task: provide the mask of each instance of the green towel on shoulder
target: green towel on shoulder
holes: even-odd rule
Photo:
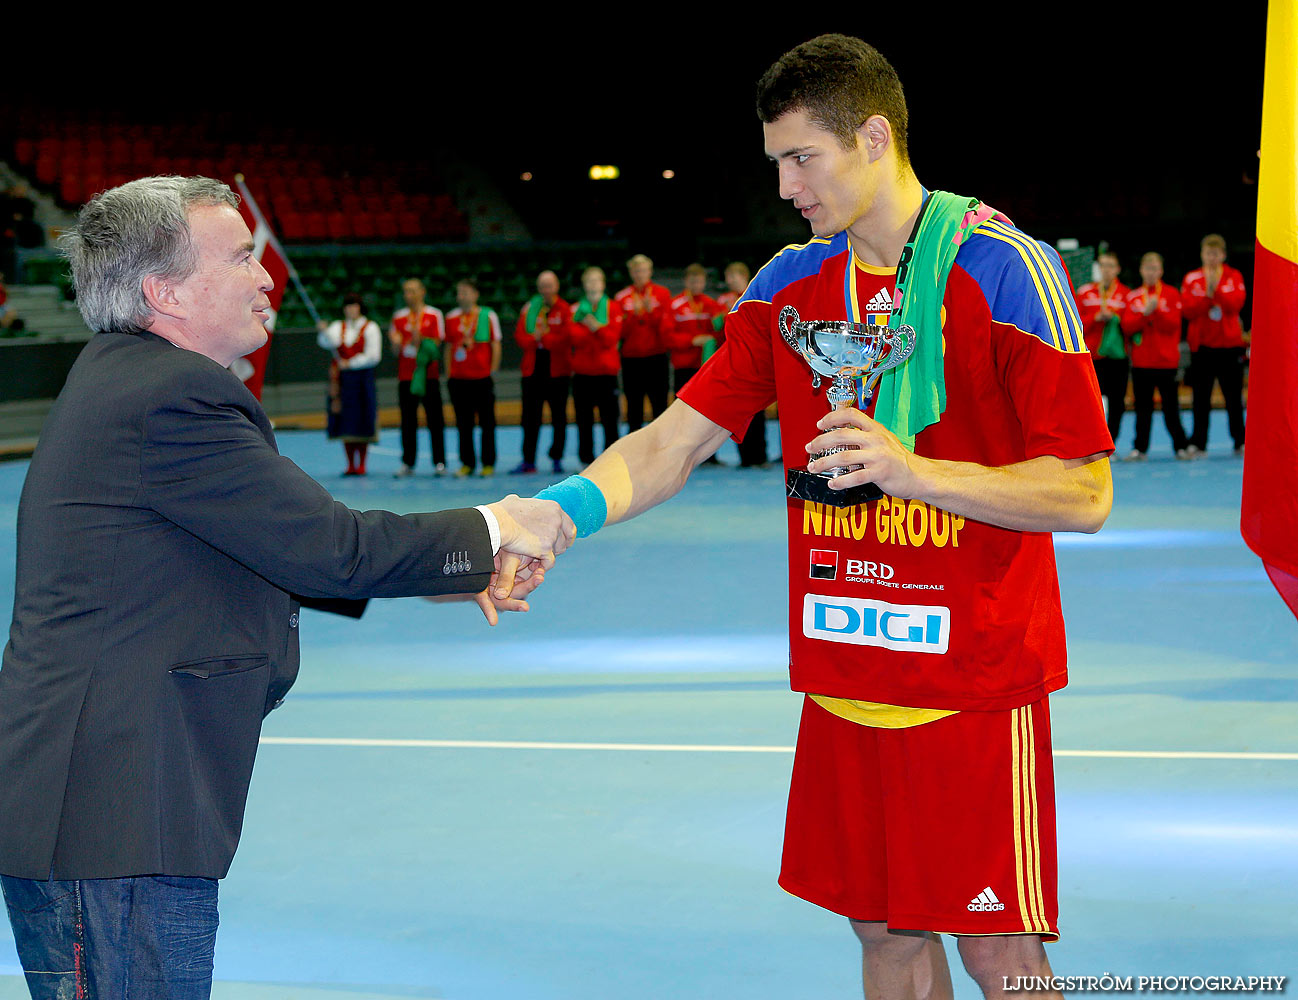
[[[529,299],[525,306],[526,315],[525,324],[526,333],[535,337],[537,323],[540,316],[548,312],[543,298],[539,293]]]
[[[907,449],[913,452],[917,434],[940,419],[946,404],[941,313],[947,279],[959,249],[979,224],[999,214],[976,199],[934,190],[926,201],[916,235],[901,256],[898,267],[898,291],[901,295],[900,309],[895,308],[888,324],[894,328],[907,324],[916,330],[916,345],[910,358],[899,367],[884,372],[880,377],[874,418],[895,433]]]
[[[1123,335],[1121,331],[1119,318],[1115,315],[1110,317],[1106,322],[1099,345],[1098,354],[1101,358],[1122,360],[1127,357]],[[1133,341],[1139,344],[1139,335]]]
[[[573,311],[572,320],[574,324],[582,322],[587,315],[594,316],[597,323],[600,327],[606,327],[609,323],[609,314],[610,300],[608,296],[604,294],[595,305],[591,304],[588,298],[583,297]]]
[[[427,382],[427,366],[433,362],[439,360],[442,345],[441,341],[430,339],[423,339],[420,344],[415,361],[415,371],[412,377],[410,390],[413,396],[421,397],[426,394]]]

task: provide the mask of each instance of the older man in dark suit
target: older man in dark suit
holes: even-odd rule
[[[252,239],[225,184],[200,178],[147,178],[104,193],[85,207],[67,243],[81,311],[96,334],[78,359],[44,427],[19,502],[16,607],[0,676],[0,878],[32,996],[198,998],[210,995],[218,880],[226,874],[237,845],[262,718],[282,702],[298,671],[298,606],[315,602],[358,615],[357,603],[368,597],[474,594],[494,625],[497,607],[525,611],[523,597],[575,535],[573,525],[553,502],[510,497],[486,507],[402,516],[343,507],[278,451],[265,413],[227,365],[264,343],[270,279],[253,254]],[[525,581],[506,598],[520,560]],[[486,593],[498,568],[502,590]]]

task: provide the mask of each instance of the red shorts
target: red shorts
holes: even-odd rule
[[[1057,879],[1053,773],[1047,700],[1009,711],[963,712],[915,727],[900,729],[872,728],[835,716],[807,697],[804,706],[791,783],[780,884],[787,891],[825,908],[860,921],[884,921],[892,928],[970,935],[1038,934],[1048,941],[1057,940]]]

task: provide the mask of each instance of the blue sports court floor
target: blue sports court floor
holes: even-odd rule
[[[489,630],[472,607],[379,600],[359,623],[309,612],[302,621],[303,673],[286,706],[268,718],[240,851],[222,888],[216,998],[447,998],[451,1000],[776,1000],[859,996],[858,950],[846,922],[782,892],[775,884],[799,698],[787,690],[783,504],[780,471],[702,468],[673,503],[579,543],[533,600],[533,611]],[[1241,467],[1220,421],[1206,461],[1176,463],[1160,424],[1147,463],[1114,465],[1115,512],[1099,536],[1058,536],[1056,545],[1071,647],[1071,686],[1053,699],[1060,830],[1061,941],[1049,950],[1059,975],[1287,975],[1296,973],[1294,897],[1298,886],[1298,627],[1237,535]],[[349,505],[409,511],[490,501],[509,491],[534,492],[544,477],[455,480],[420,476],[396,482],[397,435],[387,431],[365,482],[341,479],[342,450],[316,433],[283,434],[281,449]],[[0,603],[11,605],[14,517],[26,463],[0,465]],[[0,929],[0,999],[25,996],[7,925]],[[502,468],[518,457],[518,428],[501,429]],[[977,997],[973,981],[956,971],[957,997]]]

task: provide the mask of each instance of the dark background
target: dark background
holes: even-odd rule
[[[539,240],[616,237],[674,264],[688,263],[699,240],[747,240],[774,249],[806,234],[805,223],[777,200],[774,168],[765,160],[754,104],[754,82],[781,52],[825,30],[859,35],[894,63],[908,93],[912,162],[922,184],[981,196],[1039,239],[1078,238],[1085,245],[1108,241],[1123,257],[1123,276],[1134,280],[1139,253],[1156,248],[1166,255],[1170,281],[1197,264],[1198,239],[1211,230],[1227,236],[1232,262],[1251,274],[1266,5],[1251,0],[1192,15],[1177,6],[1136,3],[1103,7],[985,4],[953,16],[943,5],[857,5],[859,12],[814,18],[795,5],[761,16],[737,6],[727,24],[703,23],[690,8],[558,8],[527,24],[508,14],[446,22],[439,16],[351,10],[345,22],[297,21],[288,45],[281,24],[259,24],[251,45],[238,25],[215,27],[203,47],[174,54],[150,72],[97,71],[88,87],[74,59],[58,86],[39,92],[42,105],[136,109],[151,118],[223,109],[252,131],[270,121],[287,134],[327,134],[361,171],[377,151],[444,163],[464,159],[487,171]],[[616,163],[623,173],[616,182],[591,182],[586,173],[592,163]]]

